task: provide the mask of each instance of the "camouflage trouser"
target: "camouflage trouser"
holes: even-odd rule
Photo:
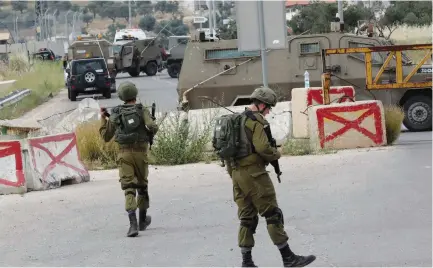
[[[135,211],[137,208],[142,209],[149,209],[148,180],[147,181],[148,174],[148,163],[147,152],[143,150],[142,152],[132,151],[134,152],[119,152],[118,158],[119,178],[120,176],[121,189],[124,190],[125,198],[125,211]]]
[[[255,233],[258,223],[258,214],[266,219],[268,232],[270,237],[275,245],[280,245],[289,240],[288,236],[284,229],[284,221],[282,212],[278,207],[274,186],[264,166],[251,165],[233,169],[232,173],[234,200],[238,207],[238,217],[240,221],[240,226],[238,236],[238,243],[239,247],[253,248],[255,243],[253,235]]]

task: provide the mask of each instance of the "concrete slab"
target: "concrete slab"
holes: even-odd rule
[[[311,106],[319,105],[323,104],[323,91],[322,87],[313,87],[309,88],[294,88],[292,91],[292,102],[293,134],[293,138],[309,138],[308,115],[308,111]],[[351,86],[336,86],[331,88],[329,94],[331,103],[351,102],[354,98],[355,92],[354,88]]]
[[[149,212],[153,219],[152,226],[135,238],[127,238],[128,219],[124,207],[124,195],[120,188],[117,170],[91,172],[91,182],[63,187],[52,191],[31,192],[22,197],[16,195],[0,196],[0,266],[59,266],[92,267],[96,266],[201,267],[227,267],[240,266],[241,255],[237,246],[237,233],[239,226],[236,206],[232,198],[232,184],[224,169],[217,162],[210,164],[197,164],[169,167],[150,167],[149,186],[151,202]],[[320,156],[284,157],[280,160],[283,174],[282,183],[278,184],[272,168],[268,167],[277,193],[277,197],[285,218],[285,228],[289,235],[291,248],[298,254],[316,254],[317,260],[308,267],[388,266],[403,267],[432,266],[432,179],[431,133],[423,133],[430,142],[415,147],[411,145],[355,150]],[[253,250],[254,261],[261,267],[282,267],[279,252],[269,239],[264,219],[260,218],[255,238],[256,244]],[[407,136],[413,133],[403,133]]]
[[[20,141],[0,141],[0,194],[21,194],[27,191],[25,178],[24,173],[24,167]]]
[[[76,137],[74,133],[67,133],[65,134],[54,135],[27,139],[28,141],[29,159],[31,163],[32,183],[32,190],[44,190],[61,187],[61,181],[69,180],[73,180],[74,183],[80,183],[89,181],[89,173],[81,161],[76,143]]]
[[[340,149],[359,148],[383,146],[387,143],[386,136],[384,109],[381,101],[359,101],[355,102],[325,105],[312,106],[309,111],[310,143],[312,149],[319,150],[327,148],[334,149]]]

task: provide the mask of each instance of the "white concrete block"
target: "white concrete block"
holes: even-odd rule
[[[292,115],[293,121],[293,138],[309,138],[308,117],[308,110],[311,106],[323,104],[323,91],[322,87],[312,87],[310,88],[296,88],[292,89],[292,101],[293,111]],[[355,89],[351,86],[336,86],[330,88],[329,94],[331,103],[336,102],[349,102],[355,99]]]
[[[211,141],[213,133],[214,123],[214,119],[218,116],[231,113],[231,112],[223,108],[211,108],[205,109],[191,110],[187,112],[171,112],[160,127],[160,129],[165,129],[167,128],[172,129],[183,120],[187,118],[190,126],[190,131],[193,133],[203,133],[203,131],[208,130],[209,136],[209,142],[207,143],[206,150],[211,152],[213,149]],[[277,145],[282,145],[291,134],[291,102],[279,102],[272,110],[272,111],[266,118],[270,124],[273,136],[276,139]],[[248,105],[243,106],[235,106],[228,107],[226,108],[234,112],[243,112]]]
[[[21,151],[21,146],[20,141],[0,141],[0,194],[21,194],[27,192],[26,181],[24,171],[24,163]]]
[[[43,190],[60,187],[62,181],[73,179],[75,183],[80,183],[89,181],[90,177],[88,171],[85,167],[80,158],[76,142],[76,137],[74,133],[67,133],[65,134],[53,135],[28,139],[29,157],[31,164],[31,172],[33,176],[33,183],[29,184],[33,186],[33,190]]]
[[[327,148],[338,149],[361,148],[382,146],[387,144],[383,102],[371,100],[373,101],[361,101],[346,103],[314,106],[309,109],[310,145],[313,150],[318,150]]]

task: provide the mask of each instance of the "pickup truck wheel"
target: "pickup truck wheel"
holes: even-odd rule
[[[175,63],[171,64],[167,69],[168,73],[169,74],[171,78],[178,78],[180,71],[181,67],[179,63]]]
[[[432,131],[432,101],[431,97],[423,95],[417,95],[412,97],[411,97],[405,102],[403,106],[405,114],[405,117],[403,123],[405,127],[409,130],[414,132],[427,131]]]

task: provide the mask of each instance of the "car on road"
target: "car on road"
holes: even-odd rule
[[[37,51],[38,52],[33,53],[33,59],[36,59],[44,61],[55,61],[60,59],[62,57],[60,56],[56,56],[54,52],[50,49],[46,48],[42,48]]]
[[[93,58],[74,60],[71,61],[65,70],[68,75],[67,79],[68,97],[71,101],[75,101],[78,94],[102,94],[106,98],[111,98],[111,93],[115,90],[116,86],[115,79],[111,78],[108,73],[108,69],[104,59],[97,57],[98,58]]]

